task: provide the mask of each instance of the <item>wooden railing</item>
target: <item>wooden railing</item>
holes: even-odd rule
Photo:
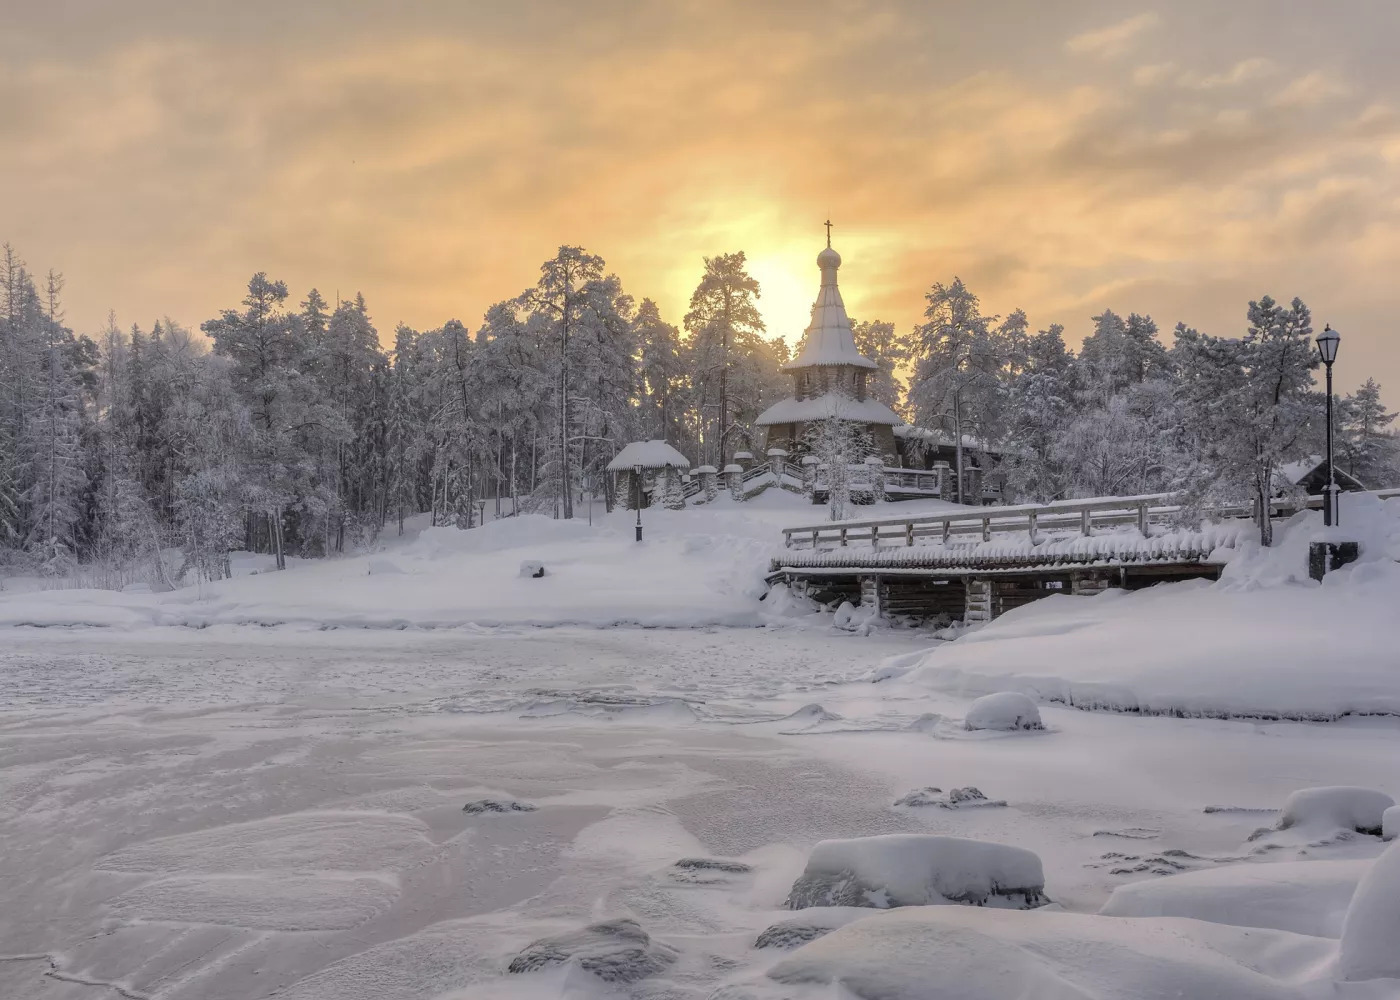
[[[785,547],[819,547],[825,543],[844,546],[854,542],[912,546],[918,538],[935,538],[945,543],[954,537],[979,536],[982,541],[990,540],[993,533],[1026,532],[1034,544],[1043,530],[1074,529],[1087,536],[1097,527],[1133,525],[1146,537],[1152,524],[1170,523],[1183,513],[1179,493],[1163,493],[1123,497],[1098,498],[1041,504],[983,507],[960,511],[895,518],[834,522],[783,529]],[[1321,495],[1297,499],[1281,498],[1270,502],[1270,517],[1289,516],[1303,508],[1321,509]],[[1199,509],[1201,514],[1217,518],[1253,516],[1252,504],[1218,505]],[[1400,495],[1400,488],[1370,491],[1381,499]]]

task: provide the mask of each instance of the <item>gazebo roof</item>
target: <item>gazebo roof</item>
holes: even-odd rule
[[[642,442],[633,442],[626,445],[607,465],[607,471],[623,471],[632,470],[639,466],[644,469],[674,468],[687,469],[691,466],[689,460],[676,449],[663,440],[651,440]]]

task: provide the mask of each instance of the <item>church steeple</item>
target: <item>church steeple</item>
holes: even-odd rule
[[[817,264],[821,273],[820,287],[798,357],[784,365],[785,370],[831,365],[839,365],[870,369],[877,368],[876,364],[860,354],[856,347],[850,321],[845,309],[838,285],[837,274],[842,262],[841,255],[830,246],[830,221],[827,225],[828,246],[817,255]]]

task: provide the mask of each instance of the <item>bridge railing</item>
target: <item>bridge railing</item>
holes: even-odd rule
[[[878,519],[834,522],[782,529],[786,548],[819,547],[825,544],[845,546],[853,542],[913,546],[916,539],[934,538],[946,543],[954,537],[978,536],[985,542],[995,533],[1025,532],[1034,544],[1041,531],[1075,529],[1087,537],[1095,528],[1133,525],[1146,537],[1152,524],[1170,523],[1183,512],[1179,493],[1160,493],[1123,497],[1110,497],[1037,504],[975,508],[961,511]],[[1270,502],[1270,517],[1289,516],[1303,508],[1322,508],[1322,496],[1316,495],[1301,499],[1279,498]],[[1201,507],[1200,514],[1220,518],[1253,516],[1253,505],[1247,504]],[[1370,492],[1383,499],[1400,495],[1400,488]]]

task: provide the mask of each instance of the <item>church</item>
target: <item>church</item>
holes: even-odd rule
[[[820,287],[798,356],[782,367],[793,379],[793,395],[770,406],[756,419],[756,425],[766,428],[766,447],[794,451],[811,422],[835,417],[864,425],[877,453],[892,463],[898,451],[893,428],[905,424],[902,418],[886,405],[867,396],[867,378],[878,366],[858,351],[836,278],[842,258],[830,245],[829,229],[827,245],[816,257],[821,276]]]

